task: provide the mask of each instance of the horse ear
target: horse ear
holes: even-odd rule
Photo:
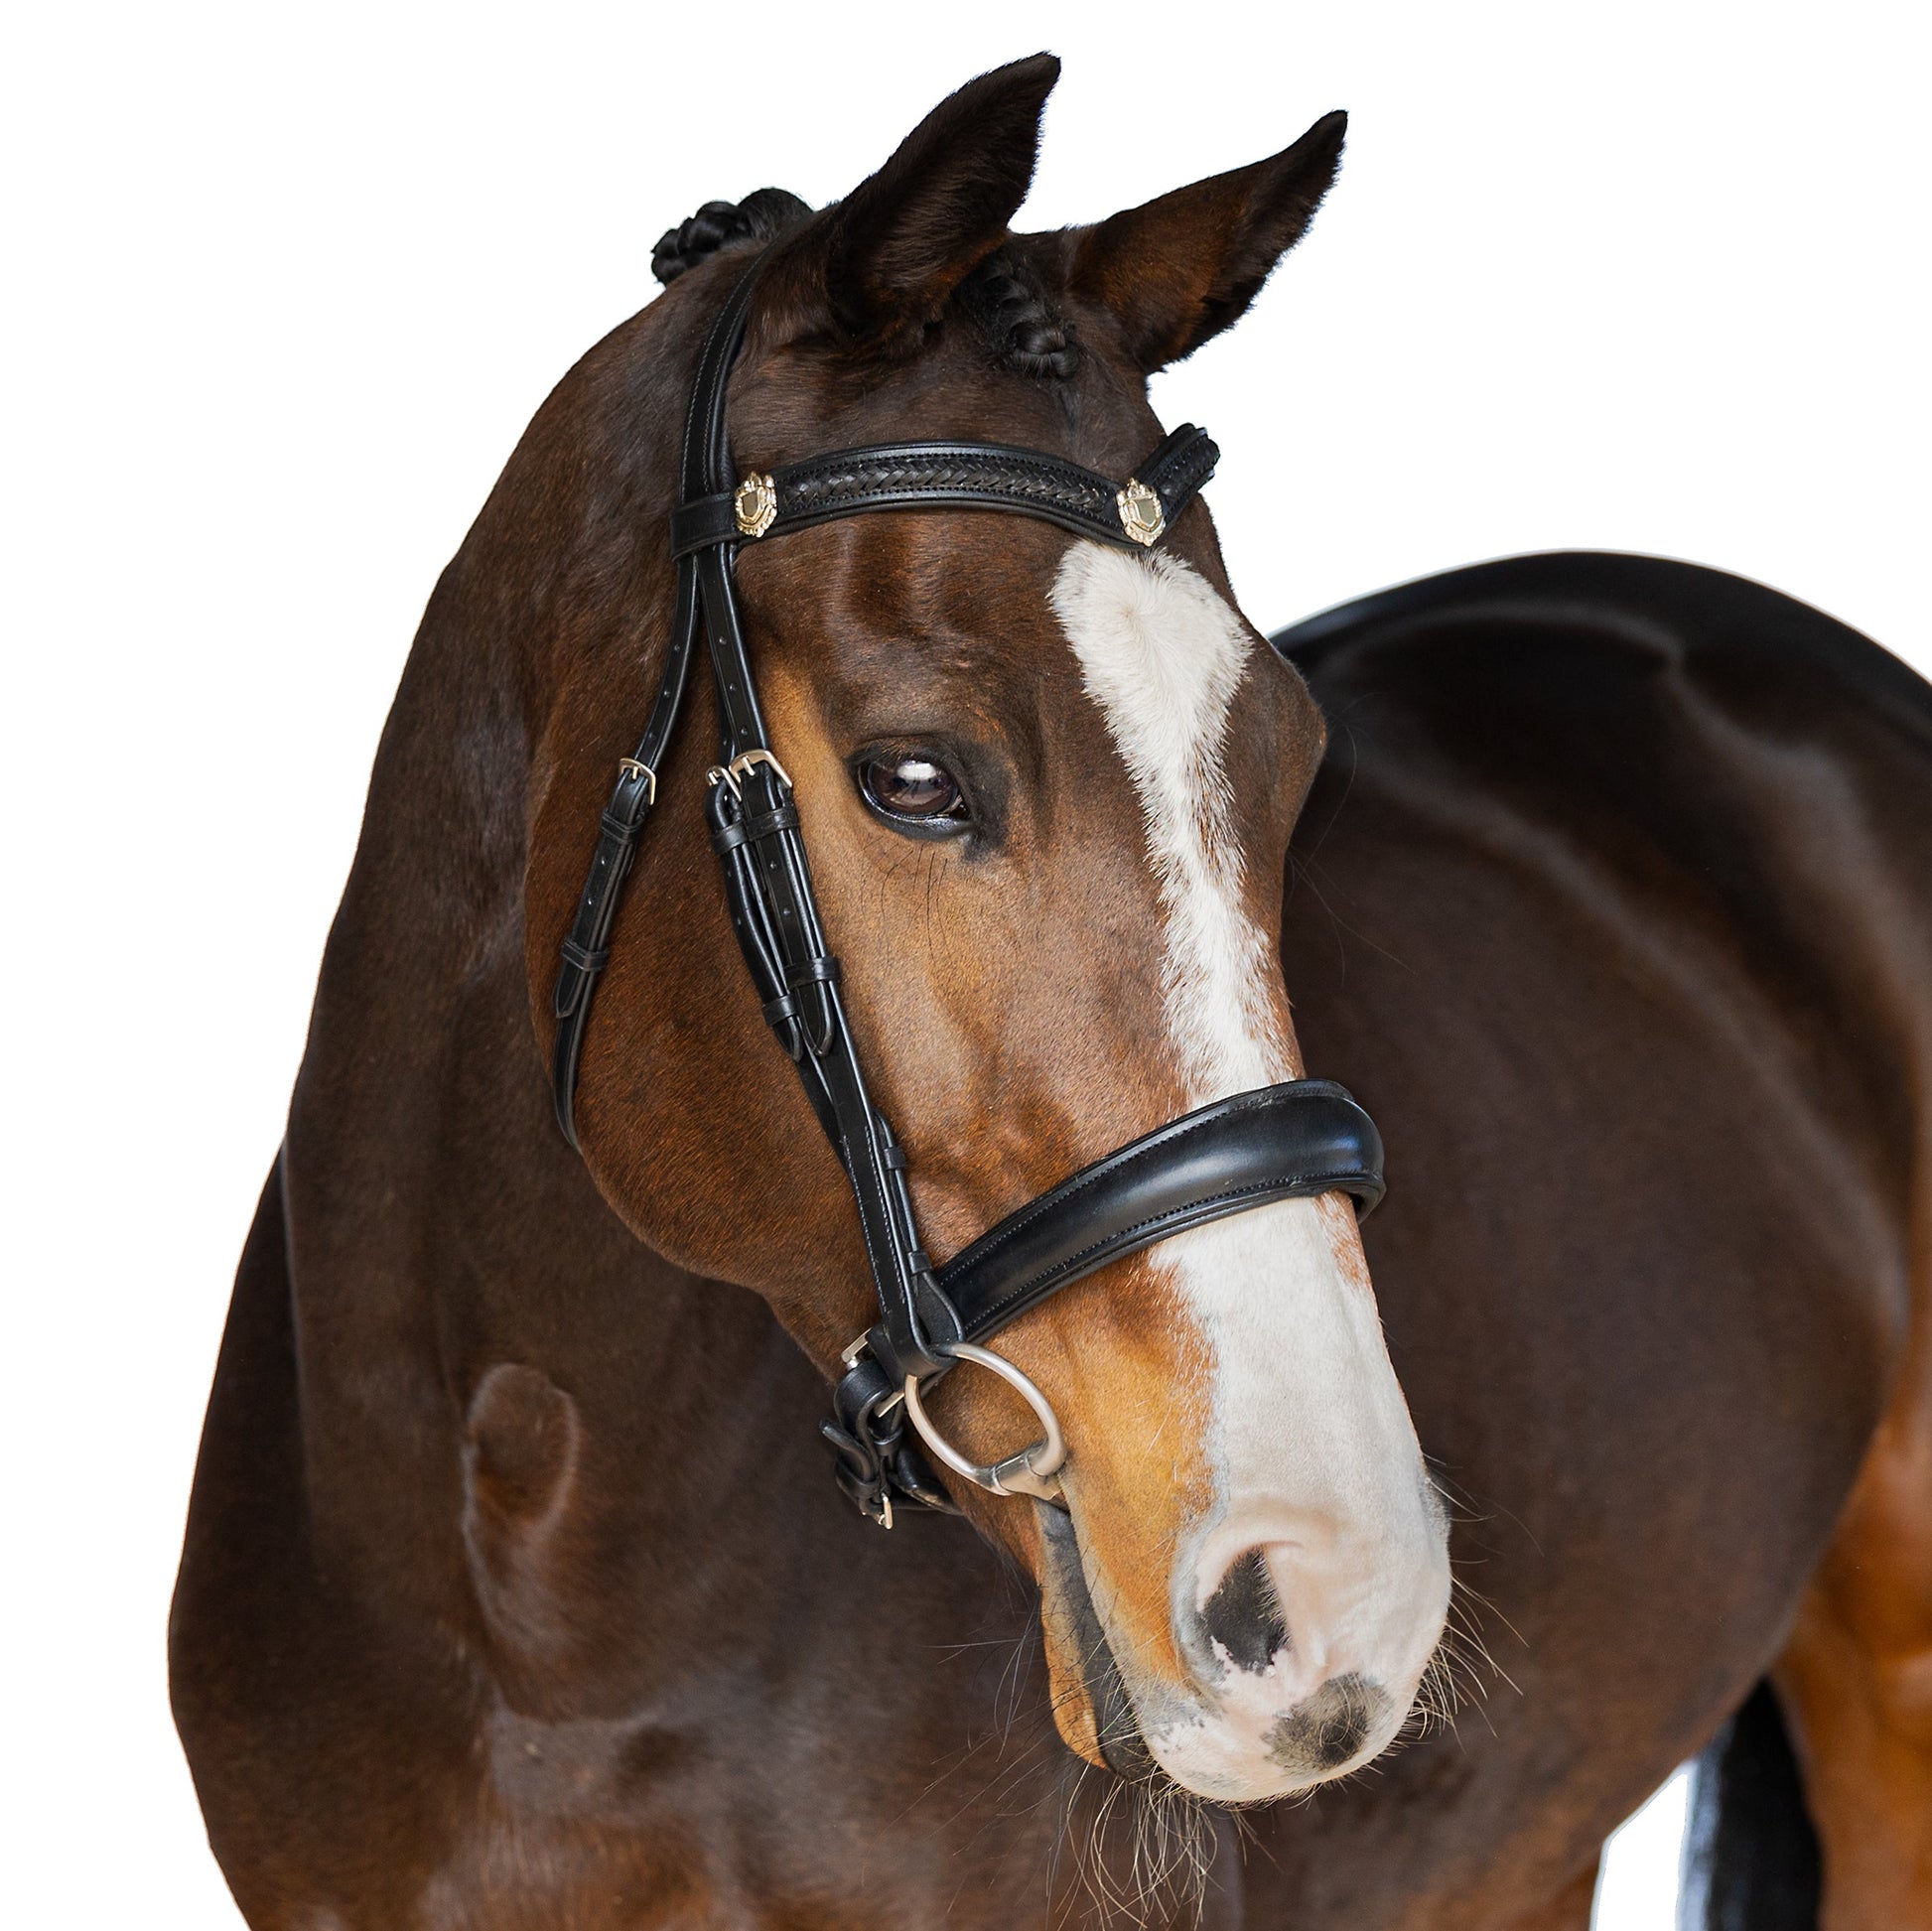
[[[1006,238],[1009,222],[1032,185],[1044,103],[1061,70],[1057,58],[1042,53],[993,70],[965,84],[931,111],[880,170],[786,243],[765,274],[764,331],[767,336],[793,337],[829,322],[860,339],[879,339],[935,321],[958,283]]]
[[[1202,181],[1113,216],[1078,236],[1068,285],[1076,296],[1113,313],[1128,354],[1149,374],[1185,356],[1244,315],[1282,256],[1301,238],[1336,175],[1347,124],[1346,114],[1338,111],[1324,116],[1289,148],[1268,160]]]

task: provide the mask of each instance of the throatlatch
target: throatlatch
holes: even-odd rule
[[[722,866],[733,927],[766,1020],[793,1063],[853,1187],[881,1318],[847,1350],[825,1435],[844,1490],[871,1519],[892,1526],[894,1494],[939,1510],[953,1506],[904,1429],[907,1418],[947,1466],[994,1491],[1055,1499],[1063,1446],[1049,1403],[1019,1370],[981,1344],[1050,1295],[1098,1268],[1193,1226],[1284,1198],[1344,1190],[1366,1214],[1383,1194],[1381,1141],[1367,1115],[1339,1085],[1306,1078],[1235,1095],[1182,1117],[1106,1156],[1012,1214],[936,1270],[917,1239],[903,1154],[867,1091],[812,887],[791,780],[767,739],[735,599],[735,566],[739,546],[865,511],[933,507],[997,509],[1046,520],[1080,535],[1132,550],[1156,545],[1212,473],[1219,451],[1191,425],[1171,434],[1123,483],[1046,453],[988,444],[910,443],[842,451],[733,482],[725,418],[730,372],[742,344],[761,256],[735,286],[703,345],[685,427],[678,505],[670,520],[678,586],[669,651],[643,737],[620,768],[563,956],[554,997],[553,1094],[560,1128],[575,1149],[574,1095],[593,994],[606,962],[619,903],[687,687],[701,624],[709,645],[722,743],[708,777],[707,823]],[[1042,1418],[1043,1442],[995,1465],[978,1467],[953,1451],[926,1422],[920,1393],[964,1359],[1008,1378]]]

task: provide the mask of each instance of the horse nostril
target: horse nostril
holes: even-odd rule
[[[1200,1613],[1205,1636],[1238,1668],[1255,1673],[1265,1671],[1276,1654],[1288,1646],[1289,1633],[1262,1549],[1254,1547],[1235,1559]]]
[[[1385,1718],[1390,1701],[1380,1687],[1354,1672],[1328,1680],[1320,1690],[1276,1722],[1269,1738],[1268,1757],[1295,1774],[1317,1775],[1335,1771],[1361,1750],[1373,1726]]]

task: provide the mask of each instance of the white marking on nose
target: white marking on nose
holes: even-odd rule
[[[1175,1712],[1170,1688],[1126,1680],[1155,1752],[1189,1787],[1220,1796],[1266,1795],[1311,1779],[1292,1774],[1279,1748],[1282,1720],[1336,1680],[1380,1685],[1388,1708],[1362,1737],[1379,1749],[1401,1717],[1439,1631],[1448,1595],[1447,1548],[1425,1487],[1414,1428],[1388,1359],[1350,1212],[1327,1201],[1298,1198],[1195,1229],[1153,1250],[1150,1261],[1179,1288],[1213,1350],[1214,1382],[1206,1443],[1218,1491],[1216,1519],[1193,1526],[1173,1576],[1177,1627],[1198,1619],[1195,1582],[1211,1586],[1239,1548],[1265,1544],[1290,1640],[1261,1673],[1224,1672]],[[1223,757],[1231,704],[1255,647],[1252,634],[1210,585],[1180,560],[1074,543],[1057,571],[1051,602],[1137,791],[1161,906],[1163,1017],[1189,1105],[1296,1076],[1272,939],[1248,912]]]

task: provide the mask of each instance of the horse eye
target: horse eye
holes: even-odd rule
[[[892,819],[913,822],[931,829],[965,828],[971,814],[958,781],[946,767],[927,756],[881,753],[869,755],[859,764],[857,774],[862,793],[875,810]]]

